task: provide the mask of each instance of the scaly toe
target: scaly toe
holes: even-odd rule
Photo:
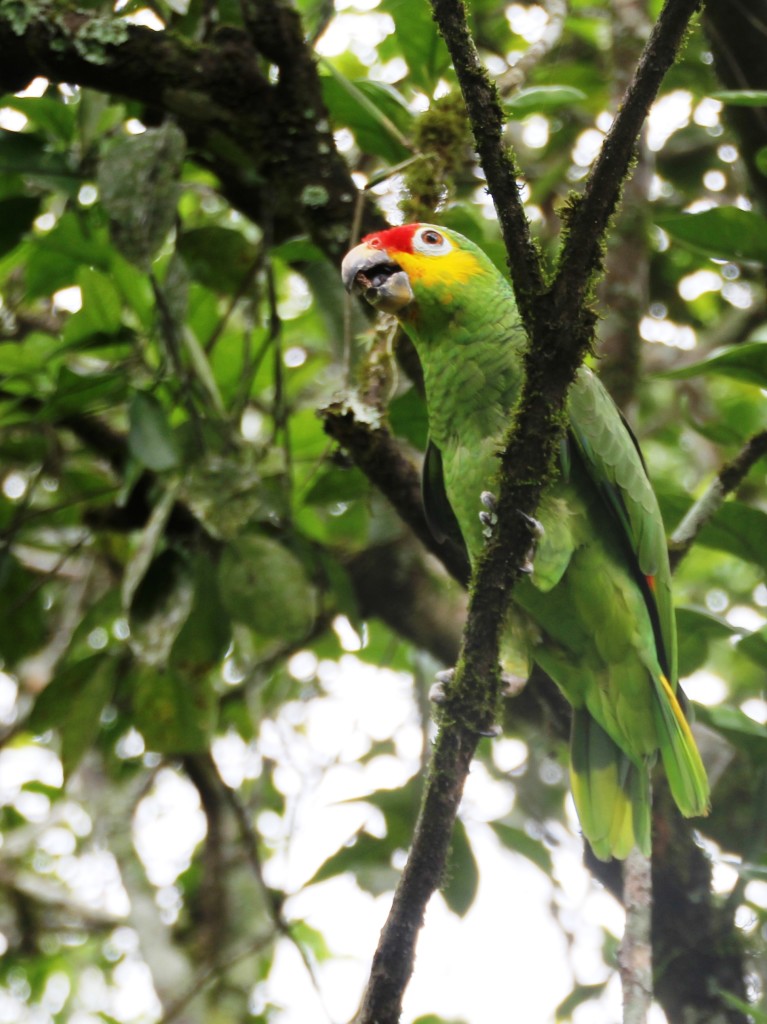
[[[455,668],[449,668],[436,673],[434,684],[430,687],[428,695],[430,701],[436,704],[443,704],[447,699],[447,687],[452,681],[455,675]]]
[[[529,678],[506,672],[502,672],[501,677],[501,695],[506,698],[512,698],[518,696],[524,688]]]

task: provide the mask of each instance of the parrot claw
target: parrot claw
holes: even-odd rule
[[[528,681],[528,678],[507,672],[501,672],[501,679],[502,686],[501,691],[501,695],[506,698],[512,698],[518,696],[524,688]]]
[[[434,683],[429,690],[428,696],[430,701],[438,705],[446,702],[447,698],[446,688],[452,681],[455,675],[455,668],[450,668],[436,673]]]
[[[536,541],[541,539],[545,533],[545,529],[543,525],[539,520],[520,511],[518,513],[525,523],[529,530],[532,536]]]
[[[544,536],[545,530],[542,523],[535,518],[517,510],[519,515],[532,536],[532,543],[519,570],[523,575],[531,575],[534,570],[533,560],[537,543]]]
[[[496,724],[484,729],[476,729],[475,731],[479,736],[489,738],[496,738],[502,734],[502,727]]]

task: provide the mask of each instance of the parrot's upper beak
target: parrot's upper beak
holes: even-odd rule
[[[345,257],[342,264],[342,276],[344,285],[348,291],[356,290],[373,306],[385,312],[396,314],[412,302],[414,297],[408,276],[397,263],[393,261],[386,250],[372,246],[363,242],[350,251]]]

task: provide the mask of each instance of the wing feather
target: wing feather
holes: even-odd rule
[[[665,530],[658,505],[636,438],[598,378],[588,368],[582,368],[571,390],[568,402],[571,437],[591,477],[622,530],[653,622],[661,664],[674,687],[676,682],[676,633]]]

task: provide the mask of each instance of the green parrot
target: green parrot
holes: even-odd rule
[[[676,636],[666,539],[658,505],[634,437],[598,378],[583,366],[570,390],[567,406],[569,425],[562,443],[557,476],[543,493],[538,513],[542,528],[530,572],[516,584],[501,644],[501,665],[507,673],[527,675],[533,660],[552,677],[573,708],[570,767],[571,786],[583,833],[599,859],[625,858],[635,845],[647,855],[651,847],[650,770],[659,751],[675,802],[685,817],[706,814],[710,797],[706,772],[677,694]],[[482,552],[488,515],[480,513],[480,497],[498,476],[498,455],[521,387],[526,340],[511,286],[483,251],[458,233],[428,224],[411,224],[369,235],[345,257],[341,271],[347,289],[359,291],[375,308],[395,315],[414,344],[422,364],[429,424],[429,440],[423,471],[424,508],[431,529],[438,538],[462,541],[473,564]]]

